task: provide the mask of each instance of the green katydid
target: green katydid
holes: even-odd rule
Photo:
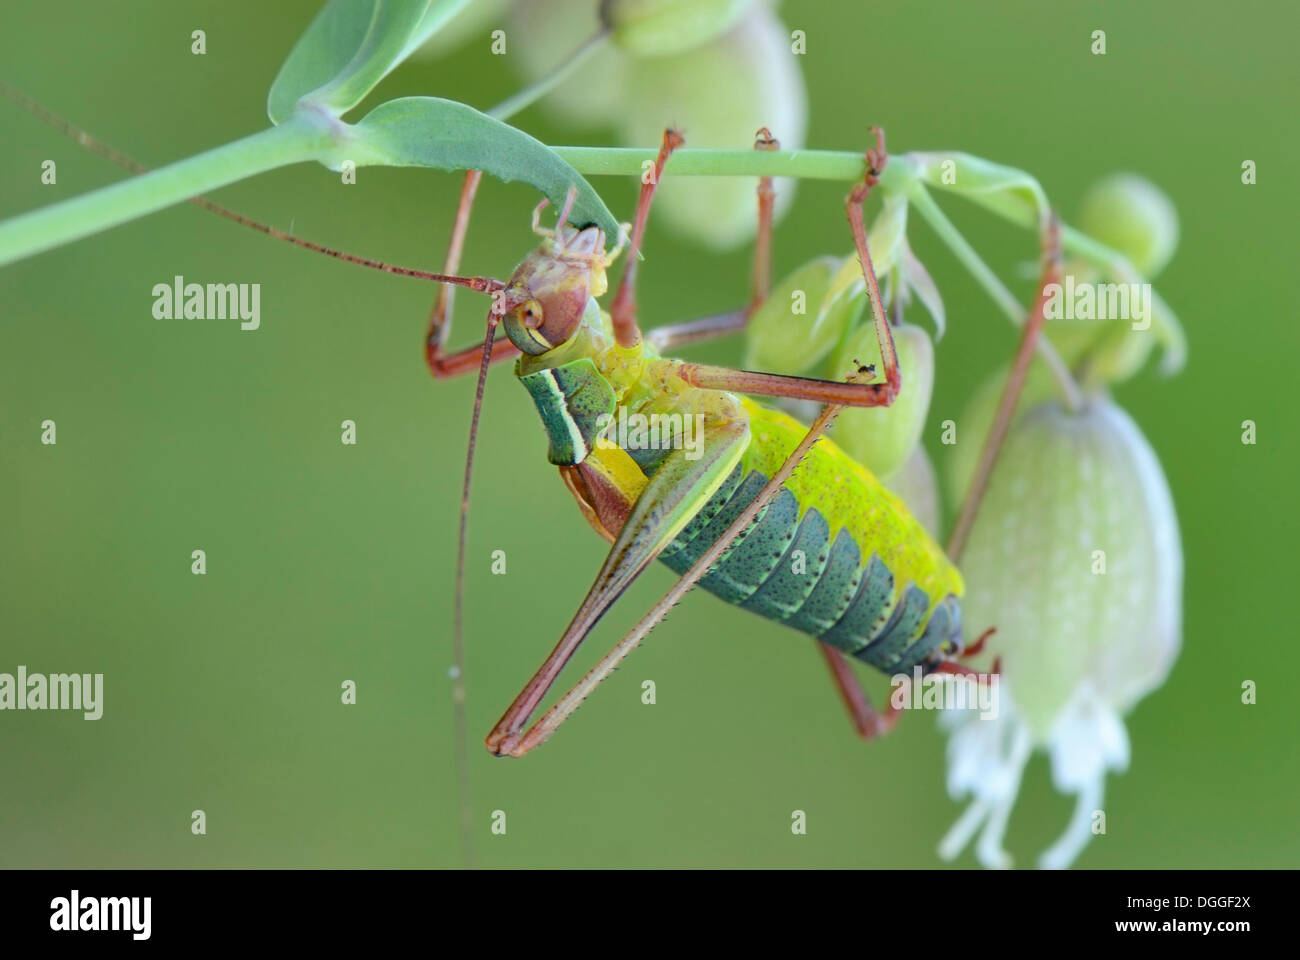
[[[623,243],[609,253],[600,229],[571,227],[563,210],[555,231],[533,226],[545,239],[506,282],[450,277],[457,268],[478,176],[467,174],[446,268],[446,281],[494,295],[485,343],[454,353],[446,352],[450,295],[440,295],[431,319],[427,358],[436,377],[449,377],[479,367],[481,389],[489,364],[517,356],[516,374],[531,392],[549,439],[549,455],[592,526],[613,544],[610,553],[562,638],[486,739],[490,752],[520,757],[544,741],[693,583],[739,606],[816,637],[859,732],[866,738],[890,727],[894,713],[874,711],[848,666],[846,653],[891,674],[913,669],[961,671],[960,575],[902,502],[830,441],[812,446],[842,406],[888,406],[902,388],[893,342],[868,248],[861,209],[887,158],[879,132],[862,180],[845,202],[882,358],[883,381],[863,382],[873,369],[858,368],[847,383],[702,365],[664,357],[660,351],[741,330],[767,297],[772,212],[770,178],[760,179],[753,294],[747,307],[732,313],[661,328],[643,337],[635,320],[636,261],[631,257],[608,313],[599,307],[607,269]],[[526,724],[578,646],[626,587],[656,558],[683,576],[672,592],[531,729]],[[678,446],[631,450],[605,439],[610,416],[630,403],[642,417],[702,415],[706,437],[702,454],[693,460]],[[656,183],[681,136],[670,130],[641,195],[630,243],[639,252]],[[828,405],[810,429],[741,395],[814,400]],[[1006,400],[1010,411],[1042,323],[1042,295],[1026,329]],[[1049,227],[1042,290],[1058,277],[1059,259],[1054,227]],[[979,473],[988,475],[1000,436],[995,434]],[[770,150],[775,141],[762,129],[754,146]],[[811,563],[796,570],[795,551]],[[493,339],[498,323],[507,336]]]
[[[535,209],[532,226],[544,239],[507,281],[456,275],[481,174],[467,171],[442,274],[396,266],[333,250],[242,216],[199,195],[190,202],[278,239],[358,265],[441,284],[429,321],[425,355],[435,379],[478,371],[462,497],[454,610],[456,662],[462,662],[464,572],[471,468],[488,367],[508,357],[535,402],[550,443],[550,457],[589,522],[613,544],[606,561],[560,641],[486,738],[494,755],[523,756],[545,740],[693,586],[814,637],[859,735],[869,739],[893,727],[897,708],[874,709],[850,665],[853,657],[895,675],[913,670],[971,673],[958,659],[979,649],[987,632],[964,650],[960,613],[961,578],[955,566],[1040,337],[1045,291],[1060,274],[1059,226],[1049,216],[1043,233],[1044,267],[1037,301],[1030,311],[996,418],[946,554],[881,481],[822,435],[843,407],[887,407],[904,387],[868,244],[862,209],[886,162],[882,135],[865,155],[864,171],[845,204],[880,355],[882,379],[871,366],[856,366],[844,382],[709,366],[663,356],[672,348],[744,331],[769,296],[773,206],[771,176],[759,178],[757,235],[749,301],[738,311],[641,333],[635,310],[636,265],[656,184],[681,137],[669,130],[638,204],[634,225],[607,250],[607,237],[597,226],[570,224],[567,204],[554,229],[542,229]],[[571,656],[617,597],[657,558],[682,576],[670,591],[605,657],[531,727],[526,725]],[[618,407],[670,418],[700,415],[704,424],[702,455],[692,460],[679,448],[625,449],[602,435]],[[493,297],[484,340],[459,351],[447,350],[454,290],[458,285]],[[139,174],[144,168],[6,87],[3,93],[92,150]],[[808,426],[748,399],[748,394],[824,403],[823,412]],[[626,268],[608,312],[598,304],[607,287],[606,272],[621,248],[631,245]],[[457,669],[454,700],[458,730],[464,731],[464,678]],[[754,148],[775,150],[777,141],[760,129]],[[463,735],[459,740],[462,791],[466,790]]]
[[[549,455],[589,523],[612,544],[610,553],[561,640],[485,740],[491,753],[520,757],[544,741],[695,583],[729,602],[814,637],[860,735],[867,739],[891,728],[895,709],[874,710],[850,667],[848,655],[887,673],[968,671],[955,661],[979,648],[964,646],[960,613],[961,577],[955,565],[1015,404],[1043,322],[1044,291],[1060,276],[1059,227],[1051,217],[1044,232],[1044,271],[998,412],[947,553],[935,543],[901,500],[823,434],[842,407],[888,407],[903,388],[892,335],[869,251],[862,209],[887,160],[881,131],[864,157],[864,174],[844,203],[883,367],[879,381],[872,366],[859,366],[840,381],[710,366],[663,356],[674,347],[741,332],[769,295],[773,204],[772,178],[760,177],[757,193],[758,225],[749,302],[734,312],[654,329],[643,337],[637,322],[635,290],[639,254],[656,186],[682,136],[669,129],[650,176],[644,178],[634,223],[610,250],[599,226],[569,224],[572,193],[553,230],[539,226],[544,200],[533,212],[532,227],[544,239],[507,280],[456,275],[481,174],[467,171],[442,273],[395,266],[340,252],[277,230],[196,196],[198,206],[284,241],[352,263],[442,284],[430,315],[425,357],[435,379],[479,372],[462,496],[455,615],[457,648],[462,642],[464,562],[470,474],[488,367],[516,357],[515,372],[534,400],[549,440]],[[617,598],[657,558],[682,576],[671,592],[533,727],[524,727],[572,655]],[[704,425],[702,449],[693,456],[677,441],[649,449],[625,449],[604,436],[619,408],[676,422],[698,416]],[[492,296],[484,341],[455,352],[446,348],[455,286]],[[8,97],[96,152],[137,173],[146,169],[8,88]],[[748,399],[751,395],[821,402],[824,412],[809,426]],[[608,312],[600,307],[610,265],[629,244],[632,251]],[[762,128],[753,147],[772,151],[778,142]]]

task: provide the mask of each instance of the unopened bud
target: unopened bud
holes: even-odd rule
[[[612,38],[621,48],[638,57],[659,57],[679,54],[706,43],[729,29],[746,11],[753,0],[602,0],[599,10],[602,22],[610,29]]]
[[[987,670],[994,657],[1001,660],[1001,707],[997,718],[950,715],[949,790],[953,795],[974,794],[972,807],[940,845],[941,854],[953,857],[984,824],[976,853],[987,866],[1009,865],[1001,839],[1025,763],[1035,748],[1048,751],[1056,789],[1076,796],[1076,810],[1063,836],[1040,858],[1040,866],[1067,867],[1091,837],[1092,812],[1102,807],[1105,773],[1126,767],[1130,754],[1122,717],[1136,702],[1163,682],[1180,648],[1183,562],[1177,519],[1166,478],[1147,440],[1130,417],[1105,397],[1095,396],[1075,413],[1052,401],[1026,412],[1010,431],[961,562],[968,592],[963,600],[963,620],[972,635],[992,626],[997,630],[972,666]]]
[[[1172,257],[1179,239],[1179,224],[1176,210],[1167,196],[1151,182],[1136,174],[1120,173],[1105,178],[1089,189],[1080,206],[1079,227],[1097,240],[1124,254],[1140,274],[1148,278],[1156,275]]]

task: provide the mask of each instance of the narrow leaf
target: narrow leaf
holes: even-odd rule
[[[1032,228],[1038,227],[1045,223],[1050,208],[1045,193],[1036,179],[1024,171],[992,162],[966,153],[953,152],[949,153],[915,153],[909,155],[917,174],[923,181],[941,189],[964,195],[977,203],[1014,222]]]
[[[936,330],[934,339],[936,343],[943,338],[946,328],[946,313],[939,290],[925,267],[908,246],[904,245],[899,266],[903,281],[909,291],[914,292],[934,320]]]
[[[588,182],[546,145],[527,134],[463,104],[439,98],[413,97],[396,99],[380,105],[349,130],[350,152],[339,156],[361,165],[415,166],[447,170],[480,169],[502,181],[522,180],[538,188],[559,210],[570,187],[577,188],[577,197],[570,219],[576,225],[595,223],[611,238],[616,236],[620,225]]]
[[[469,5],[470,0],[433,0],[423,18],[408,40],[398,59],[399,63],[408,58],[412,53],[423,45]]]
[[[274,81],[268,97],[268,115],[275,124],[283,123],[304,96],[338,117],[361,101],[390,71],[469,3],[465,0],[330,0],[300,38]]]

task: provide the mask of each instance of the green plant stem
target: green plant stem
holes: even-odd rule
[[[918,183],[912,188],[911,201],[913,206],[1008,317],[1017,326],[1023,326],[1026,319],[1025,308],[984,261],[950,220],[923,186]],[[1064,361],[1044,334],[1038,337],[1037,351],[1054,375],[1067,406],[1072,410],[1078,410],[1082,404],[1082,394]]]
[[[533,84],[525,88],[486,112],[488,116],[504,121],[531,105],[559,85],[579,67],[604,46],[609,36],[609,30],[602,28],[590,37],[575,51],[563,60],[556,68]]]
[[[1141,283],[1143,278],[1122,253],[1100,242],[1079,230],[1063,223],[1060,228],[1063,252],[1079,257],[1126,283]],[[1166,375],[1174,373],[1185,363],[1187,350],[1186,337],[1172,310],[1156,291],[1152,290],[1153,305],[1152,332],[1165,348],[1161,368]],[[996,205],[980,204],[983,208],[1016,225],[1030,229],[1037,229],[1036,217],[1029,211],[1019,215],[1009,208]],[[944,189],[942,185],[934,184],[939,189]]]
[[[861,152],[808,150],[757,151],[752,149],[722,149],[685,148],[674,151],[665,169],[675,176],[781,176],[805,179],[855,181],[864,174],[864,157]],[[658,149],[578,147],[552,147],[558,155],[585,176],[641,176],[647,161],[654,163]],[[900,188],[908,172],[903,164],[889,164],[880,178],[881,187],[887,191]]]
[[[272,169],[319,157],[332,141],[325,129],[306,117],[298,116],[278,126],[130,179],[0,222],[0,266],[65,244],[186,200],[203,193]]]

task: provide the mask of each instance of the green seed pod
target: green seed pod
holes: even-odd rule
[[[1105,700],[1122,712],[1163,681],[1179,646],[1182,565],[1177,522],[1166,480],[1150,446],[1128,414],[1100,395],[1075,414],[1050,401],[1029,410],[1011,430],[972,531],[962,566],[967,584],[963,616],[973,630],[995,625],[999,632],[991,650],[1002,656],[1006,681],[1015,686],[1018,710],[1039,744],[1047,741],[1057,716],[1082,681],[1090,678]]]
[[[956,443],[946,449],[944,488],[950,503],[960,504],[964,498],[978,463],[985,440],[995,417],[1008,376],[1009,366],[1003,366],[995,371],[979,385],[956,420]],[[1019,413],[1057,396],[1057,385],[1050,371],[1042,361],[1036,358],[1030,365],[1017,407]]]
[[[1076,795],[1075,813],[1061,838],[1039,858],[1040,867],[1069,866],[1091,837],[1093,810],[1102,809],[1106,771],[1125,769],[1130,755],[1122,715],[1166,678],[1181,644],[1182,556],[1177,520],[1167,482],[1152,449],[1130,416],[1099,395],[1072,414],[1053,401],[1026,412],[1011,429],[961,563],[967,587],[962,616],[970,637],[992,625],[998,629],[972,667],[987,671],[994,656],[1001,659],[998,712],[989,718],[958,710],[943,719],[953,733],[949,746],[949,790],[953,795],[974,794],[973,804],[940,844],[941,855],[954,857],[984,823],[976,854],[988,866],[1010,865],[1001,840],[1026,761],[1035,749],[1048,750],[1056,789]]]
[[[839,263],[833,256],[823,256],[810,261],[794,271],[776,285],[765,302],[753,316],[747,328],[744,366],[750,369],[794,375],[805,373],[828,354],[843,333],[846,317],[834,315],[823,318],[817,312]]]
[[[1080,206],[1079,225],[1086,233],[1124,254],[1141,275],[1148,277],[1155,276],[1171,258],[1178,243],[1179,227],[1177,213],[1171,201],[1159,188],[1144,178],[1134,174],[1121,173],[1107,177],[1093,186],[1085,196]]]
[[[734,25],[746,11],[752,0],[602,0],[599,10],[602,22],[609,28],[614,42],[629,53],[639,57],[659,57],[679,54],[710,41]]]
[[[787,31],[765,4],[755,3],[731,30],[683,55],[629,61],[626,95],[616,118],[623,144],[642,148],[660,144],[664,127],[673,123],[683,131],[689,148],[750,148],[759,127],[767,127],[786,150],[803,146],[807,120],[806,90],[796,57],[791,50]],[[757,222],[756,179],[741,177],[673,177],[671,163],[656,194],[653,217],[668,227],[714,249],[731,249],[753,238]],[[780,218],[794,197],[794,182],[781,177],[774,182],[776,196],[775,216]]]
[[[929,408],[934,381],[934,353],[929,334],[923,329],[906,323],[892,327],[901,377],[902,389],[894,403],[888,408],[844,408],[831,429],[831,436],[844,450],[879,476],[887,476],[899,470],[917,447]],[[838,353],[834,364],[835,370],[853,370],[854,362],[875,363],[879,372],[879,352],[874,325],[867,322],[851,333]]]

